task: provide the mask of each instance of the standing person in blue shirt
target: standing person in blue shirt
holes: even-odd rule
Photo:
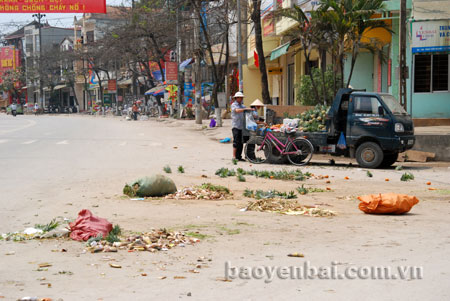
[[[242,104],[244,96],[243,92],[236,92],[233,98],[235,99],[231,106],[232,129],[233,139],[233,158],[239,161],[246,161],[242,159],[243,142],[244,144],[242,132],[244,125],[244,117],[245,119],[244,112],[247,111],[251,111],[252,109],[246,107]]]

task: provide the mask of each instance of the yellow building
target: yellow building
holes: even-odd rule
[[[264,55],[266,59],[266,64],[268,72],[268,78],[269,92],[271,96],[273,104],[280,105],[294,105],[296,97],[296,87],[301,76],[305,74],[305,59],[303,54],[300,50],[300,45],[282,36],[293,28],[297,23],[287,18],[274,19],[270,13],[262,14],[262,23]],[[257,98],[261,99],[261,78],[259,68],[255,66],[254,52],[256,51],[254,34],[250,34],[247,44],[248,54],[247,52],[248,64],[243,66],[243,88],[246,96],[245,103],[248,104]],[[280,5],[284,8],[291,7],[299,1],[292,0],[286,0],[282,1],[276,0],[273,3],[273,8]],[[313,52],[311,56],[312,65],[316,67],[320,66],[319,57],[317,52]],[[248,32],[251,32],[251,23],[248,28]],[[303,9],[310,9],[304,5]],[[305,5],[311,5],[311,2]]]
[[[286,34],[296,26],[296,22],[285,17],[274,19],[268,14],[262,14],[262,23],[264,55],[266,59],[268,74],[269,93],[272,98],[273,104],[282,105],[296,105],[296,89],[302,76],[306,74],[306,59],[299,43],[295,40],[290,40]],[[356,65],[355,72],[359,72],[358,68],[374,70],[371,74],[363,74],[362,80],[354,73],[351,84],[355,81],[356,88],[365,88],[369,91],[387,91],[387,67],[380,64],[380,58],[376,55],[365,53],[363,49]],[[254,65],[255,39],[254,34],[249,37],[247,44],[248,54],[248,64],[243,66],[243,86],[246,97],[245,104],[251,103],[256,98],[261,98],[261,79],[259,69]],[[368,42],[375,39],[385,48],[391,43],[391,36],[386,30],[376,29],[364,34],[363,42]],[[273,5],[274,9],[277,5],[287,8],[301,2],[300,6],[305,12],[313,10],[319,5],[319,1],[274,0]],[[326,62],[321,62],[318,51],[313,50],[310,57],[311,67],[319,67],[331,63],[331,57],[327,53]],[[346,62],[344,77],[348,76],[350,56]],[[375,15],[374,18],[381,18],[383,15]],[[390,25],[391,21],[387,18],[386,23]],[[252,24],[247,28],[250,33]],[[383,84],[379,83],[382,78]]]

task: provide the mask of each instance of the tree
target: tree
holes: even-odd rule
[[[323,24],[328,24],[330,32],[330,46],[336,54],[341,76],[341,87],[348,87],[350,83],[357,57],[361,49],[366,49],[370,51],[376,51],[376,47],[377,41],[375,40],[368,43],[362,41],[363,35],[370,31],[377,28],[381,28],[391,32],[393,32],[386,23],[380,20],[374,20],[370,18],[377,12],[382,11],[384,5],[382,0],[323,0],[319,8],[320,16]],[[346,53],[351,53],[351,68],[346,83],[344,83],[344,61]]]
[[[212,70],[213,81],[212,102],[217,109],[218,107],[218,101],[217,97],[219,90],[223,88],[228,70],[230,51],[230,45],[229,41],[230,31],[230,27],[234,22],[235,2],[225,1],[224,0],[209,4],[204,1],[189,1],[193,9],[200,26],[202,40],[202,44],[200,48],[203,57],[207,57]],[[220,120],[221,116],[216,116]],[[218,125],[222,124],[219,120]],[[211,105],[209,111],[210,113]]]
[[[296,5],[292,8],[279,10],[279,14],[297,22],[296,28],[293,32],[293,35],[300,40],[306,60],[306,66],[309,67],[311,52],[315,49],[319,51],[321,61],[325,60],[324,55],[328,52],[331,56],[332,60],[331,64],[334,71],[334,94],[339,87],[348,87],[352,77],[354,68],[358,55],[363,48],[373,53],[377,52],[381,54],[377,39],[372,39],[369,43],[363,40],[364,35],[371,30],[378,28],[382,28],[391,33],[391,30],[386,23],[380,20],[374,20],[370,18],[383,8],[383,0],[323,0],[317,10],[311,12],[308,18],[300,7]],[[313,90],[317,103],[321,102],[327,103],[327,89],[324,84],[317,85],[317,77],[312,74],[311,70],[306,70],[309,74],[311,87]],[[344,78],[344,62],[348,52],[351,56],[351,65],[347,81]],[[321,67],[321,72],[322,76],[321,83],[327,82],[326,77],[326,68]],[[322,101],[318,100],[322,97]]]
[[[263,102],[266,104],[271,104],[270,96],[268,87],[268,83],[267,70],[265,60],[262,37],[261,16],[261,0],[252,0],[252,6],[251,19],[254,24],[255,35],[256,49],[258,56],[259,68],[261,76],[262,94]]]

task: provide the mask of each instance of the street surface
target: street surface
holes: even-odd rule
[[[145,252],[85,253],[83,243],[66,239],[34,240],[23,242],[0,241],[0,298],[15,300],[27,296],[67,300],[170,300],[178,299],[213,300],[450,300],[450,263],[448,256],[450,249],[450,171],[448,163],[403,164],[404,170],[372,170],[372,179],[355,164],[348,166],[349,159],[337,160],[337,166],[328,165],[326,158],[313,157],[313,164],[300,169],[318,175],[328,175],[329,179],[310,179],[303,181],[281,181],[246,176],[246,182],[238,182],[236,177],[220,178],[213,173],[221,167],[268,170],[297,169],[290,165],[251,165],[246,162],[234,166],[231,161],[232,145],[218,143],[219,138],[232,137],[228,119],[224,128],[207,130],[195,125],[194,121],[156,120],[132,122],[117,118],[78,116],[9,116],[0,113],[0,233],[20,231],[37,223],[44,224],[59,216],[74,220],[80,210],[87,209],[128,231],[144,232],[156,228],[198,232],[208,236],[199,243],[155,253]],[[398,266],[423,267],[423,279],[366,279],[304,280],[275,278],[271,281],[260,279],[234,279],[228,282],[223,281],[227,260],[233,266],[266,267],[301,266],[306,262],[315,267],[336,265],[341,272],[348,267],[371,267],[390,266],[395,272]],[[234,194],[233,200],[219,201],[146,200],[134,202],[121,194],[124,184],[142,176],[160,173],[166,164],[172,167],[171,177],[179,189],[208,182],[227,186]],[[244,189],[276,189],[280,191],[294,190],[302,185],[332,190],[298,196],[300,202],[336,211],[339,215],[331,217],[290,216],[264,212],[240,211],[250,199],[242,197]],[[421,201],[408,214],[397,216],[364,214],[358,208],[357,195],[392,192],[414,195]],[[416,176],[413,181],[403,182],[399,179],[406,170]],[[48,270],[38,271],[38,263],[52,263]],[[108,263],[113,259],[122,269],[112,269]],[[303,253],[305,258],[287,257],[293,252]],[[188,272],[200,263],[204,263],[197,273]],[[179,164],[185,168],[185,174],[176,173]]]

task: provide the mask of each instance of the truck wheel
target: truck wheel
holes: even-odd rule
[[[356,155],[356,159],[360,167],[367,168],[378,168],[383,161],[384,155],[382,150],[378,144],[373,142],[364,142],[357,148]]]
[[[384,158],[380,166],[381,167],[385,168],[389,167],[397,161],[398,157],[398,153],[392,153],[388,154],[384,154]]]

